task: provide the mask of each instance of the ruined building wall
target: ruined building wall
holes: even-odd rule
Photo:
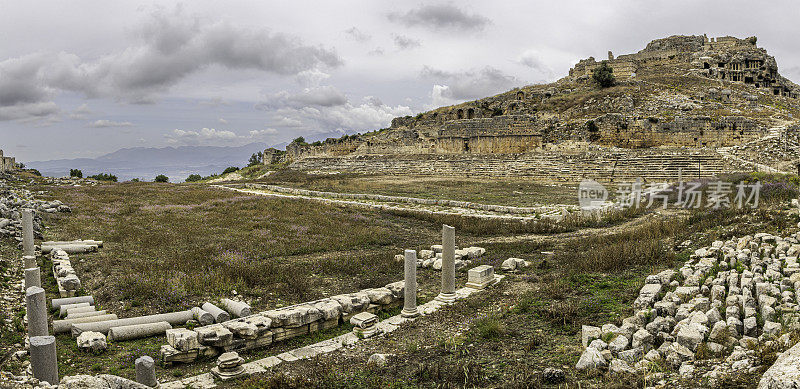
[[[3,152],[4,151],[0,150],[0,173],[7,172],[15,169],[16,167],[15,157],[10,157],[4,156]]]

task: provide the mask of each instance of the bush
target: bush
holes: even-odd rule
[[[253,153],[250,158],[248,163],[248,167],[262,164],[263,160],[263,153],[261,152],[256,152],[258,153]]]
[[[225,169],[222,173],[222,175],[238,171],[239,170],[241,170],[237,167],[233,167],[233,166]]]
[[[81,170],[77,169],[70,169],[70,174],[69,172],[70,177],[81,178],[83,178],[83,174]]]
[[[169,182],[169,178],[165,175],[161,174],[157,176],[156,176],[154,181],[158,183],[165,183]]]
[[[307,145],[307,143],[305,139],[301,136],[294,139],[291,143],[295,143],[301,145]]]
[[[602,88],[612,87],[615,83],[615,78],[613,74],[613,69],[609,66],[607,62],[603,62],[602,64],[593,70],[593,74],[592,76],[595,83]]]
[[[201,181],[203,178],[198,174],[191,174],[186,178],[185,182],[194,182]]]
[[[87,177],[98,181],[104,181],[117,182],[118,180],[117,176],[106,173],[102,173]]]
[[[134,178],[129,181],[131,182],[140,182],[140,179],[138,178]]]

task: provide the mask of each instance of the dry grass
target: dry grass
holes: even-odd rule
[[[391,260],[396,245],[407,241],[418,242],[421,227],[412,220],[389,220],[380,214],[291,200],[242,195],[197,185],[127,183],[122,184],[59,190],[54,194],[73,207],[73,214],[53,216],[56,227],[48,232],[48,238],[61,239],[91,238],[107,241],[106,247],[76,265],[87,288],[102,301],[123,301],[152,310],[176,309],[203,298],[227,295],[234,290],[243,295],[264,300],[301,301],[326,293],[350,292],[361,287],[374,287],[402,278],[402,268]]]
[[[577,186],[568,184],[559,184],[547,185],[524,178],[438,178],[430,177],[341,174],[330,176],[315,176],[288,169],[283,169],[258,182],[315,190],[348,193],[367,193],[424,198],[440,198],[491,204],[518,206],[529,206],[545,204],[568,204],[577,205]]]

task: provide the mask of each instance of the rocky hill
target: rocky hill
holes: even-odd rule
[[[616,57],[610,52],[607,60],[600,61],[590,58],[579,61],[565,77],[554,83],[521,87],[498,95],[392,120],[391,128],[324,141],[318,145],[294,143],[287,146],[287,156],[296,168],[310,170],[371,172],[377,169],[399,173],[540,176],[568,180],[589,176],[606,179],[637,175],[655,179],[673,176],[682,170],[697,170],[699,176],[709,176],[725,171],[747,170],[750,165],[734,158],[723,158],[716,149],[737,147],[775,136],[775,129],[779,128],[783,137],[798,132],[794,119],[800,112],[800,87],[779,74],[776,60],[757,44],[757,38],[738,39],[733,37],[673,36],[651,42],[640,52]],[[603,63],[609,64],[617,80],[613,87],[600,88],[593,82],[592,71]],[[795,153],[783,151],[785,158],[773,162],[782,166],[793,165]],[[462,162],[454,169],[451,162]]]

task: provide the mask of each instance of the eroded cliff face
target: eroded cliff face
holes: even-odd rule
[[[792,122],[800,110],[797,97],[800,88],[780,75],[774,58],[756,46],[755,38],[740,39],[731,37],[674,36],[650,42],[641,52],[616,57],[609,51],[609,59],[601,62],[591,58],[579,61],[566,77],[552,84],[521,87],[498,95],[405,117],[395,118],[389,128],[368,133],[327,140],[318,145],[292,144],[287,147],[287,158],[295,162],[308,158],[344,158],[388,156],[440,155],[445,157],[553,153],[563,150],[589,151],[596,147],[614,149],[680,148],[709,149],[747,144],[765,136],[770,128]],[[595,86],[591,78],[592,71],[604,61],[614,69],[617,85],[602,89]]]

